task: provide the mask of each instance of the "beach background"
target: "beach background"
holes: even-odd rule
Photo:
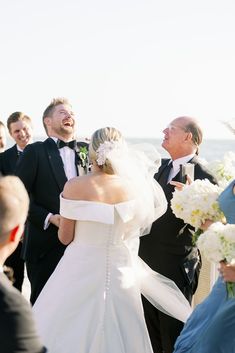
[[[235,140],[233,139],[205,139],[199,147],[199,156],[204,159],[205,159],[209,162],[216,159],[222,159],[225,153],[231,151],[235,153]],[[168,153],[161,147],[162,139],[160,138],[155,139],[133,138],[126,139],[132,143],[142,143],[144,142],[151,143],[156,146],[162,157],[169,157]]]
[[[235,143],[234,139],[228,140],[230,139],[205,139],[201,145],[199,151],[199,156],[204,159],[205,159],[209,162],[215,160],[220,160],[223,158],[224,154],[231,151],[235,153]],[[133,143],[150,143],[154,145],[158,150],[160,154],[164,157],[170,157],[167,153],[161,146],[162,139],[158,138],[159,139],[139,138],[127,138],[128,142]],[[28,300],[30,293],[30,287],[26,274],[23,287],[23,294]],[[208,280],[208,285],[203,287],[205,288],[200,292],[198,299],[197,297],[197,302],[200,302],[205,296],[210,288],[210,284]],[[42,136],[34,138],[34,141],[40,140],[41,141],[46,138]],[[203,273],[200,280],[205,280]],[[205,274],[206,280],[207,282],[207,274]],[[10,140],[9,143],[10,145]]]
[[[202,143],[199,147],[199,156],[204,159],[205,159],[209,162],[216,159],[222,159],[225,153],[231,151],[235,153],[235,139],[221,139],[215,138],[217,139],[204,139]],[[169,157],[168,153],[161,147],[162,138],[156,138],[128,137],[127,135],[126,140],[130,143],[137,144],[146,143],[150,143],[154,145],[158,150],[162,157]],[[34,137],[34,141],[42,141],[46,139],[46,137],[42,135]],[[13,145],[13,142],[9,137],[7,143],[7,149]],[[85,140],[85,137],[78,137],[78,140]]]

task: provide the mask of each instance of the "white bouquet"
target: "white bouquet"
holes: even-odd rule
[[[202,164],[204,164],[206,168],[210,171],[217,180],[219,185],[223,188],[225,188],[234,178],[235,180],[235,153],[234,153],[230,151],[226,152],[221,160],[214,160],[210,162],[205,161],[207,160],[202,161]]]
[[[213,221],[219,221],[223,219],[224,215],[222,211],[220,210],[218,200],[217,202],[218,197],[222,190],[219,186],[213,184],[207,179],[201,180],[197,179],[188,185],[184,185],[183,190],[175,190],[172,197],[171,202],[171,206],[172,210],[176,217],[183,219],[184,222],[193,226],[196,230],[200,229],[201,224],[205,222],[205,220],[209,219]]]
[[[206,259],[211,262],[218,263],[223,260],[229,263],[233,263],[235,258],[235,224],[227,224],[225,225],[220,222],[216,222],[209,227],[205,232],[201,234],[197,241],[197,245],[201,253],[203,253]],[[230,282],[226,282],[228,297],[235,297],[235,283]]]

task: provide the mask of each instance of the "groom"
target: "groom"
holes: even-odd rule
[[[175,188],[170,184],[170,180],[180,181],[180,164],[190,163],[194,164],[195,172],[194,179],[208,179],[215,185],[216,181],[213,177],[200,163],[197,156],[199,147],[202,141],[202,131],[197,121],[190,117],[178,117],[171,122],[164,130],[164,139],[161,146],[170,154],[171,159],[164,159],[158,173],[154,176],[164,190],[168,203],[167,212],[153,223],[150,234],[140,238],[140,256],[152,269],[173,280],[183,293],[190,303],[197,287],[199,274],[201,265],[197,248],[192,243],[192,236],[190,227],[174,215],[170,206],[171,198]],[[153,348],[154,353],[172,353],[175,341],[183,327],[183,323],[166,315],[159,311],[143,298],[145,317]]]
[[[31,294],[30,301],[33,304],[64,253],[65,247],[59,242],[57,234],[60,220],[59,209],[60,202],[59,197],[67,180],[87,171],[88,163],[86,155],[80,153],[81,150],[87,152],[87,143],[78,143],[73,139],[75,134],[75,124],[76,120],[70,104],[67,99],[61,98],[53,99],[43,114],[43,124],[48,137],[44,142],[36,142],[27,146],[17,167],[16,173],[21,179],[25,185],[30,197],[30,206],[28,218],[28,231],[27,236],[24,240],[25,244],[25,258],[28,277],[31,285]]]

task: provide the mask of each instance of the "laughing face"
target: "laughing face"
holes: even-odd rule
[[[30,124],[27,120],[20,120],[18,121],[10,123],[9,132],[11,136],[15,141],[18,146],[23,150],[28,143],[31,143],[32,137],[32,128]]]
[[[46,117],[45,119],[45,123],[47,126],[49,136],[52,136],[60,138],[61,137],[64,139],[68,140],[74,137],[75,127],[75,118],[70,105],[62,104],[56,105],[50,117]]]

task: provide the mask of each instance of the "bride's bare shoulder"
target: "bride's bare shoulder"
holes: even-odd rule
[[[66,183],[63,192],[63,197],[75,200],[83,200],[105,202],[109,203],[113,203],[127,200],[132,198],[131,185],[122,179],[114,176],[109,176],[105,175],[98,176],[90,174],[92,175],[88,175],[71,179]]]
[[[71,199],[77,199],[84,194],[84,187],[86,190],[89,182],[90,176],[86,175],[87,176],[76,177],[69,180],[65,183],[63,191],[63,197]]]

